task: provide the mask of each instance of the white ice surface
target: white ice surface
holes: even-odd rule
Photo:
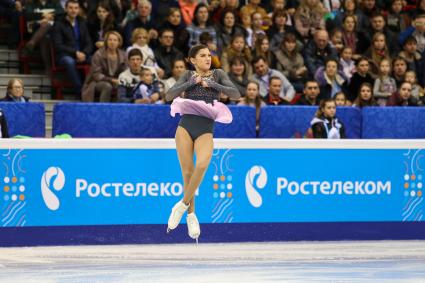
[[[38,247],[16,248],[0,248],[0,282],[48,283],[53,282],[209,282],[213,283],[232,282],[402,282],[425,282],[425,241],[368,241],[366,242],[305,242],[259,243],[171,245],[141,245]]]

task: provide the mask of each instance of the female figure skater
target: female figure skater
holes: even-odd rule
[[[233,100],[238,100],[240,96],[239,92],[222,69],[211,69],[211,53],[206,45],[195,45],[189,51],[189,61],[195,67],[195,71],[185,71],[173,87],[168,90],[166,101],[174,100],[171,106],[171,115],[178,113],[182,115],[175,135],[176,147],[184,181],[184,198],[176,203],[172,209],[168,222],[167,233],[177,227],[184,213],[188,211],[187,218],[188,232],[189,236],[197,241],[200,234],[200,227],[195,212],[195,193],[200,184],[209,165],[213,150],[213,135],[214,121],[228,123],[232,122],[232,115],[228,107],[218,101],[221,93],[225,94]],[[192,159],[196,153],[196,165]],[[184,93],[184,98],[178,97]]]

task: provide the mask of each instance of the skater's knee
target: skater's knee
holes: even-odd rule
[[[204,158],[206,159],[198,160],[197,160],[196,164],[196,168],[199,170],[205,171],[208,167],[210,162],[210,159]]]

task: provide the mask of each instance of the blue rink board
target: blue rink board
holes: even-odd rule
[[[202,242],[310,240],[400,239],[425,239],[423,182],[425,177],[422,149],[319,149],[309,148],[289,149],[219,148],[214,150],[212,160],[197,197],[196,211],[202,226]],[[142,149],[51,149],[0,149],[0,158],[3,164],[0,179],[2,190],[0,196],[0,246],[74,244],[155,243],[188,242],[187,229],[184,222],[170,235],[164,233],[171,206],[182,197],[182,180],[175,149],[168,148]]]
[[[298,241],[330,241],[353,240],[412,240],[425,239],[425,223],[421,222],[346,222],[328,223],[265,223],[201,224],[201,231],[200,243],[251,242]],[[81,245],[128,244],[159,244],[182,243],[194,243],[188,236],[186,225],[181,225],[170,234],[166,234],[166,225],[158,225],[146,224],[144,225],[120,225],[64,226],[5,228],[0,228],[0,246],[6,246],[11,247],[16,246]]]

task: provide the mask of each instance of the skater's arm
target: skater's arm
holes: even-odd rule
[[[212,80],[207,82],[209,86],[221,92],[230,97],[230,99],[234,100],[238,100],[240,98],[240,94],[238,90],[235,86],[231,81],[228,76],[224,71],[220,69],[216,69],[217,75],[218,75],[217,80],[219,82],[212,81]]]
[[[181,75],[177,82],[169,89],[166,95],[166,101],[170,101],[177,97],[188,88],[196,83],[194,78],[192,77],[191,76],[191,71],[184,71],[186,72],[182,75]]]

